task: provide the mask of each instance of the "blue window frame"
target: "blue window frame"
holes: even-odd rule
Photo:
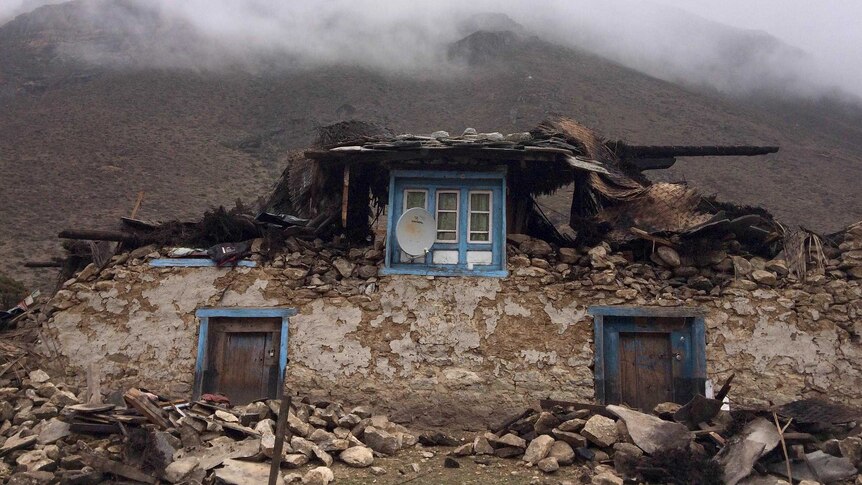
[[[280,332],[278,380],[277,389],[282,389],[283,384],[283,377],[282,372],[288,361],[288,327],[289,317],[296,315],[296,310],[292,308],[199,308],[195,313],[200,322],[196,365],[195,370],[195,378],[193,386],[193,400],[199,399],[204,385],[204,370],[208,368],[207,355],[209,331],[209,318],[264,318],[268,317],[281,318],[281,328]]]
[[[483,276],[502,277],[507,276],[505,246],[505,166],[497,170],[480,172],[464,171],[392,170],[390,180],[386,265],[381,274],[408,274],[454,276]],[[427,255],[419,258],[411,258],[402,252],[395,237],[395,227],[400,217],[407,208],[422,205],[438,220],[437,240]]]
[[[624,383],[626,370],[622,369],[625,360],[630,357],[627,345],[631,343],[637,345],[639,336],[649,339],[659,337],[666,339],[670,362],[666,367],[670,373],[668,394],[674,402],[685,404],[697,393],[704,394],[706,377],[706,344],[704,310],[699,308],[685,307],[592,306],[588,313],[594,317],[595,359],[595,391],[597,401],[603,404],[615,404],[627,401],[632,392],[630,383]],[[635,362],[635,366],[649,366],[653,363],[645,362]],[[642,385],[654,387],[655,383],[635,383],[635,387]]]

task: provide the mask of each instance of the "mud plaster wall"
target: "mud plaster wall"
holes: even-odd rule
[[[289,323],[290,388],[302,393],[323,393],[348,402],[370,403],[398,420],[416,424],[479,427],[543,398],[593,400],[593,330],[587,306],[625,304],[672,306],[702,306],[707,308],[708,377],[720,382],[736,371],[732,398],[748,402],[784,402],[804,396],[825,396],[862,406],[862,327],[862,292],[858,282],[832,281],[791,289],[724,289],[720,297],[700,296],[684,300],[665,294],[647,298],[641,289],[606,276],[600,286],[538,278],[533,268],[518,268],[510,278],[434,278],[403,276],[352,280],[316,288],[301,287],[278,268],[154,268],[139,264],[107,268],[94,283],[70,283],[51,301],[56,311],[45,326],[46,344],[67,367],[68,376],[83,381],[88,364],[97,363],[102,371],[104,392],[138,385],[177,396],[189,396],[194,377],[198,324],[193,312],[203,306],[237,307],[286,306],[299,310]]]

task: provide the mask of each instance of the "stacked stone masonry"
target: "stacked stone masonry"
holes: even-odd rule
[[[862,406],[862,224],[851,227],[823,270],[800,281],[789,274],[783,260],[768,261],[733,254],[732,241],[721,249],[691,257],[663,250],[654,254],[652,263],[633,263],[604,245],[586,250],[561,249],[527,237],[512,237],[508,249],[509,278],[377,276],[383,254],[380,247],[344,249],[289,239],[285,253],[254,268],[153,268],[147,261],[162,254],[154,247],[119,256],[101,272],[86,270],[76,279],[66,282],[51,302],[53,312],[45,325],[46,346],[60,357],[71,379],[82,381],[91,362],[100,365],[106,385],[119,389],[140,386],[178,396],[190,396],[194,379],[198,325],[194,310],[203,307],[292,307],[299,313],[289,320],[290,389],[305,393],[324,393],[351,404],[373,403],[396,421],[428,425],[480,427],[542,398],[593,401],[593,320],[587,309],[594,305],[686,306],[706,309],[708,378],[721,383],[735,371],[732,400],[751,404],[781,403],[805,397],[824,397]]]

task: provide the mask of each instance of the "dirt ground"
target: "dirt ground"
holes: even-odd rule
[[[414,484],[466,485],[475,484],[575,484],[590,483],[591,470],[586,464],[576,462],[573,466],[562,467],[554,473],[546,474],[534,467],[529,467],[518,458],[476,457],[453,457],[461,466],[457,468],[446,468],[443,463],[447,455],[453,448],[438,447],[424,448],[417,446],[416,448],[401,450],[395,457],[376,458],[372,466],[386,469],[386,474],[374,475],[370,468],[356,469],[337,462],[331,467],[336,479],[335,483],[340,485],[377,484],[384,485],[409,483]],[[423,456],[423,452],[435,454],[430,458]],[[418,465],[418,472],[413,469],[412,464]],[[481,460],[478,464],[474,458]]]

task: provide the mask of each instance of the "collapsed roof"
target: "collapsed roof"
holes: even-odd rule
[[[394,168],[476,168],[505,165],[508,171],[508,191],[514,201],[527,201],[525,222],[516,222],[512,232],[524,232],[539,237],[572,241],[566,234],[593,235],[618,243],[626,243],[647,234],[687,234],[718,229],[736,231],[765,238],[774,232],[775,225],[766,211],[731,211],[743,213],[730,214],[703,198],[697,191],[682,184],[652,183],[642,174],[642,170],[670,167],[681,156],[752,156],[777,152],[778,147],[762,146],[642,146],[607,140],[570,118],[552,117],[527,133],[479,133],[469,128],[459,137],[440,131],[427,135],[395,134],[389,129],[358,121],[343,122],[324,127],[317,142],[306,151],[294,153],[263,212],[311,218],[323,212],[337,213],[345,206],[342,216],[344,227],[358,239],[367,236],[367,215],[364,211],[370,189],[371,203],[381,210],[388,200],[388,171]],[[532,203],[534,197],[547,194],[574,184],[569,225],[572,230],[559,233]]]

